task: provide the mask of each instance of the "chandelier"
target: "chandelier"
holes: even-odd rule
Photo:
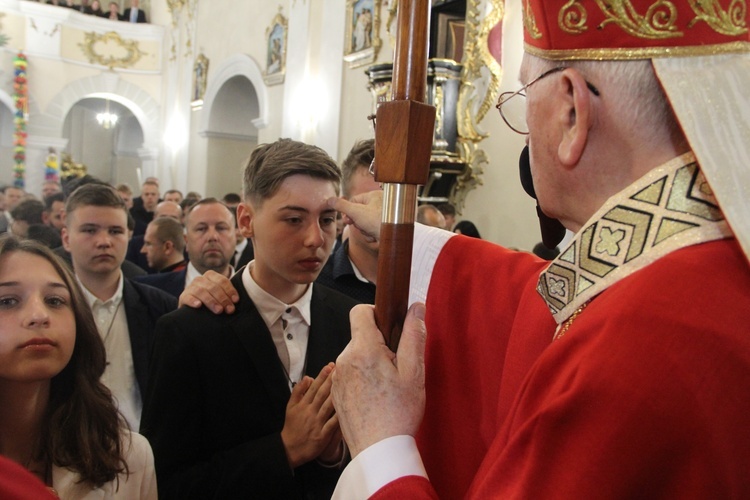
[[[107,98],[105,112],[96,114],[96,118],[100,126],[101,126],[105,129],[109,129],[117,125],[118,117],[116,114],[110,112],[109,100]]]

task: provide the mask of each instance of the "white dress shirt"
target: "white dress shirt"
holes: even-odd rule
[[[193,264],[189,262],[186,271],[185,288],[187,288],[195,278],[202,275],[202,274]],[[228,276],[231,277],[234,273],[234,268],[231,266],[229,266],[229,272]]]
[[[262,289],[252,277],[251,270],[255,261],[251,261],[245,268],[242,274],[242,282],[249,296],[257,308],[270,332],[280,360],[285,370],[290,389],[304,376],[306,365],[306,354],[311,320],[310,307],[313,285],[309,284],[305,293],[294,304],[286,304]]]
[[[104,302],[95,296],[79,281],[84,295],[91,309],[106,350],[107,365],[100,381],[110,389],[120,412],[123,414],[131,429],[138,431],[142,409],[142,396],[135,376],[133,359],[126,313],[123,301],[123,277],[121,273],[115,294]]]

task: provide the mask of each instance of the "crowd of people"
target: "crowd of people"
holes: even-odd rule
[[[282,140],[258,148],[246,165],[243,194],[228,193],[221,199],[161,189],[158,178],[145,178],[137,198],[126,183],[113,186],[88,176],[64,183],[44,182],[43,202],[13,185],[2,190],[0,223],[6,228],[0,249],[0,314],[4,299],[2,283],[13,282],[12,294],[25,297],[5,308],[20,316],[24,327],[11,338],[27,353],[0,351],[5,369],[0,374],[0,435],[0,454],[24,466],[62,498],[86,496],[88,490],[119,498],[155,498],[157,476],[160,497],[240,496],[248,489],[278,497],[329,498],[348,456],[333,413],[330,392],[332,364],[350,339],[348,313],[357,302],[374,302],[378,246],[353,227],[340,236],[336,228],[336,212],[327,204],[342,184],[342,171],[323,150],[294,141]],[[50,408],[80,397],[61,387],[82,354],[90,366],[85,374],[98,397],[88,408],[74,407],[78,420],[82,411],[94,411],[103,421],[84,420],[93,430],[90,443],[73,443],[45,434]],[[201,290],[200,282],[223,279],[241,297],[236,316],[203,316],[198,310],[176,311],[182,290]],[[343,164],[343,194],[350,197],[381,188],[368,171],[374,148],[372,140],[358,143]],[[37,382],[32,396],[49,398],[28,414],[17,413],[24,403],[13,391],[31,378]],[[242,334],[216,337],[216,332],[233,330],[234,324],[258,332],[258,345],[243,345]],[[214,387],[206,393],[182,390],[187,376]],[[192,361],[180,346],[183,341],[208,343]],[[98,470],[76,457],[81,454],[108,460]],[[237,455],[240,447],[247,456],[228,467],[225,454]],[[197,425],[203,440],[182,439]],[[237,391],[243,391],[248,404],[237,406]],[[176,426],[172,413],[180,414],[185,427]],[[67,328],[65,342],[57,335],[61,324]],[[32,301],[26,290],[33,290],[42,300]],[[309,419],[311,410],[321,415],[319,420]],[[24,273],[28,266],[42,273]]]
[[[145,10],[141,9],[139,0],[130,0],[130,6],[121,13],[119,3],[115,1],[110,1],[106,10],[103,9],[100,0],[86,0],[82,0],[77,4],[70,0],[46,0],[47,4],[73,9],[84,14],[92,15],[112,20],[136,23],[146,23],[147,21]]]
[[[565,0],[529,0],[524,7],[526,52],[521,68],[522,89],[501,95],[496,107],[511,129],[528,137],[520,167],[528,169],[543,231],[552,217],[576,235],[552,262],[466,235],[477,228],[453,223],[451,207],[420,206],[415,232],[410,301],[397,352],[387,349],[371,305],[375,290],[383,193],[368,171],[374,152],[372,140],[356,144],[340,168],[322,149],[286,138],[256,147],[244,166],[241,192],[218,199],[161,190],[158,179],[146,179],[136,199],[130,189],[87,178],[62,186],[47,182],[44,201],[33,200],[17,187],[3,190],[0,247],[0,494],[17,498],[336,498],[749,498],[750,415],[750,209],[741,179],[748,180],[750,97],[741,83],[750,79],[748,29],[729,30],[695,3],[677,4],[669,31],[653,36],[663,25],[627,25],[610,21],[619,12],[594,1],[572,30]],[[40,225],[59,232],[60,248],[51,238],[32,240]],[[525,101],[526,115],[512,117],[505,106],[512,99]],[[337,210],[348,224],[338,240]],[[644,12],[651,1],[632,0]],[[141,254],[149,271],[134,263]]]

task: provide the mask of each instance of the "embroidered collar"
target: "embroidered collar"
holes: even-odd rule
[[[732,233],[705,178],[699,169],[693,154],[687,153],[655,169],[607,201],[602,207],[582,228],[571,242],[540,276],[536,289],[545,301],[558,324],[563,323],[583,304],[613,284],[675,250],[700,243],[731,237]]]

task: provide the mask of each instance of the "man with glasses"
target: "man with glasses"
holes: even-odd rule
[[[750,204],[746,189],[750,184],[750,54],[749,17],[744,1],[734,2],[730,13],[718,2],[632,0],[608,1],[524,0],[525,54],[521,70],[522,91],[502,95],[498,103],[503,119],[517,132],[527,135],[527,150],[521,160],[525,187],[538,198],[545,240],[555,244],[554,219],[577,235],[553,262],[420,225],[416,227],[411,300],[421,302],[410,307],[396,357],[384,345],[370,308],[360,305],[352,311],[352,341],[337,361],[333,386],[335,408],[353,458],[339,482],[335,498],[684,498],[742,498],[750,496],[750,434],[746,428],[750,407]],[[379,234],[378,198],[370,195],[361,206],[340,199],[333,204],[368,234]]]

